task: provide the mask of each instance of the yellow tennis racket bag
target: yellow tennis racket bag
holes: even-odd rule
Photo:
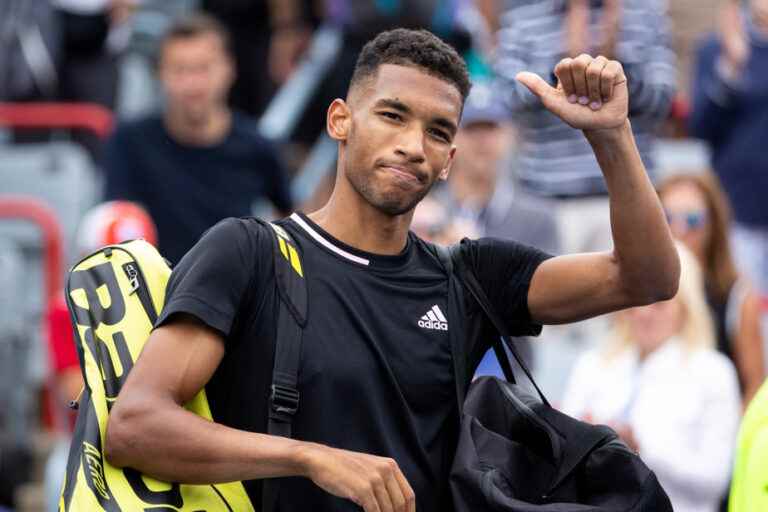
[[[69,455],[59,508],[59,512],[80,511],[164,511],[254,511],[253,507],[241,482],[210,485],[189,485],[162,482],[143,475],[134,469],[113,467],[105,460],[103,448],[109,412],[129,372],[137,359],[164,304],[166,286],[171,270],[166,262],[153,246],[141,239],[103,248],[80,261],[69,273],[66,297],[74,328],[79,360],[86,386],[79,402],[77,421]],[[191,411],[210,420],[212,415],[203,389],[186,407]]]

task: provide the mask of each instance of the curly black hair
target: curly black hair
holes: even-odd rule
[[[354,72],[350,82],[350,89],[359,83],[375,75],[379,66],[383,64],[392,64],[419,67],[427,73],[448,82],[456,87],[464,101],[469,93],[471,85],[465,61],[452,47],[427,30],[415,30],[399,28],[382,32],[364,46],[357,60]]]

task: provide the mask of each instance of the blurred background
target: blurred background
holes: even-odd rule
[[[481,236],[511,238],[556,254],[612,249],[608,201],[601,173],[584,138],[547,112],[533,95],[513,80],[518,71],[532,70],[554,84],[553,68],[560,59],[589,52],[622,61],[629,81],[631,123],[644,161],[656,186],[682,253],[684,284],[675,300],[573,325],[546,327],[538,340],[516,339],[549,399],[584,420],[612,424],[657,473],[679,511],[724,510],[741,414],[765,379],[768,287],[768,161],[761,146],[768,136],[768,0],[0,0],[0,511],[55,511],[74,418],[66,404],[78,395],[82,382],[63,292],[66,270],[83,256],[105,244],[141,237],[153,242],[173,265],[207,228],[225,217],[255,214],[269,219],[321,206],[329,195],[335,178],[336,145],[324,133],[326,108],[334,97],[344,97],[359,49],[379,31],[400,26],[429,29],[455,47],[465,57],[474,83],[456,140],[458,151],[450,180],[434,189],[416,210],[413,231],[440,244]],[[491,355],[482,361],[478,374],[501,374]]]

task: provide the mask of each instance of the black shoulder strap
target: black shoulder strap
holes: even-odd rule
[[[274,268],[278,292],[280,297],[276,332],[273,377],[269,402],[267,434],[292,438],[292,420],[299,406],[298,375],[303,334],[303,329],[306,324],[308,299],[307,290],[299,249],[288,234],[282,227],[270,223],[274,244]],[[262,512],[273,512],[276,503],[278,492],[278,481],[274,479],[263,479]]]
[[[540,398],[545,405],[550,408],[550,404],[540,389],[515,345],[508,336],[503,335],[505,324],[488,299],[473,270],[466,260],[466,254],[461,251],[459,246],[452,255],[454,262],[454,268],[461,268],[460,274],[462,281],[483,310],[499,334],[499,339],[494,340],[493,344],[494,350],[508,381],[515,382],[508,358],[500,340],[504,342],[527,377],[536,390]]]
[[[449,317],[458,318],[463,312],[461,305],[463,295],[455,277],[454,261],[451,255],[455,246],[447,247],[423,241],[425,244],[438,259],[444,268],[448,277],[448,303]],[[448,331],[450,342],[454,369],[458,411],[462,411],[468,385],[471,377],[467,373],[465,348],[463,334],[460,330],[454,327]]]
[[[460,244],[455,244],[448,247],[428,243],[428,245],[436,255],[445,268],[449,275],[455,275],[467,289],[499,333],[499,339],[494,340],[492,346],[505,377],[510,382],[515,382],[515,375],[509,362],[509,358],[502,344],[502,340],[507,346],[522,370],[536,389],[542,402],[549,407],[549,402],[539,388],[525,362],[512,341],[501,333],[505,331],[503,321],[492,305],[470,265],[466,260]],[[462,339],[452,342],[454,361],[454,368],[459,376],[464,380],[464,344]],[[459,388],[459,410],[462,410],[466,385],[461,379],[457,384]],[[460,359],[461,368],[456,368],[456,363]]]

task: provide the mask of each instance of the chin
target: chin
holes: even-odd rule
[[[424,186],[407,189],[382,179],[373,178],[376,173],[372,172],[367,175],[362,174],[348,173],[348,179],[352,187],[365,201],[383,214],[393,217],[405,214],[413,210],[416,206],[427,194],[431,188],[431,185]]]
[[[394,201],[381,201],[374,203],[372,203],[375,208],[386,215],[394,217],[397,216],[402,215],[412,210],[416,206],[409,203],[406,203]]]
[[[193,105],[179,105],[178,110],[186,122],[190,124],[200,124],[206,121],[209,117],[211,109],[205,106],[195,104]]]
[[[398,216],[412,211],[426,195],[429,189],[406,196],[403,194],[384,194],[379,197],[369,201],[373,206],[383,213],[392,216]]]

